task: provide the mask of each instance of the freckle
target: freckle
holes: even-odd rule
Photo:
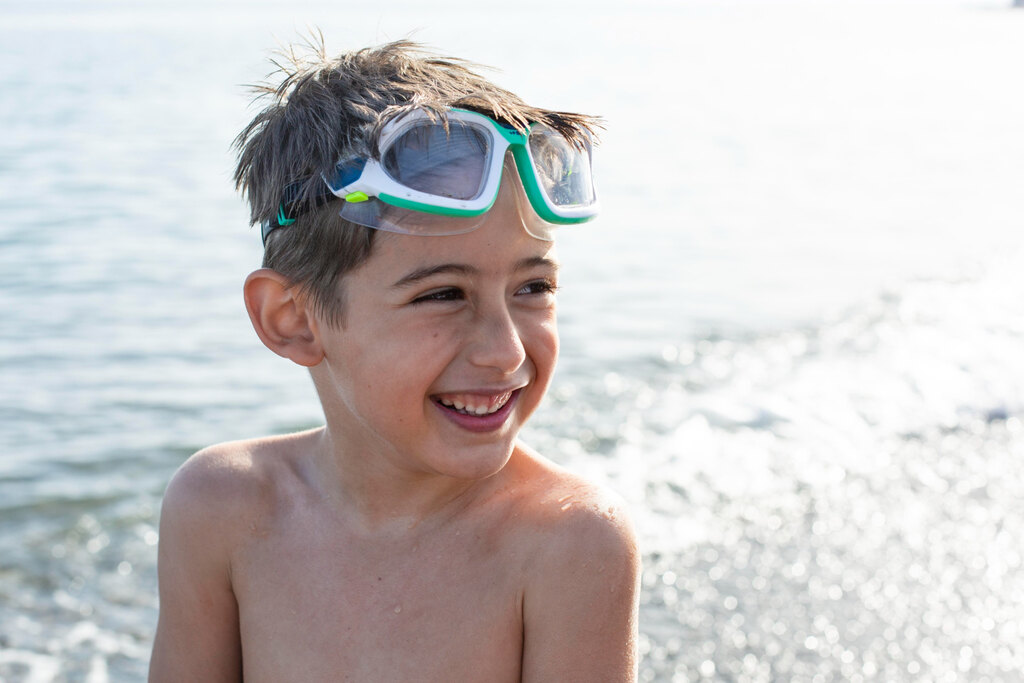
[[[381,581],[382,579],[381,577],[377,577],[377,581]]]

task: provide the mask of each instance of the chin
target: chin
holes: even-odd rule
[[[444,463],[438,463],[437,472],[457,479],[468,480],[481,480],[493,476],[502,470],[509,461],[514,450],[515,444],[515,437],[507,443],[493,444],[475,448],[467,448],[450,451],[448,457]]]

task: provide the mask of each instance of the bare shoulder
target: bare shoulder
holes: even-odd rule
[[[524,482],[524,517],[531,521],[531,562],[527,572],[523,598],[524,647],[522,681],[635,681],[640,560],[634,527],[624,502],[617,495],[561,468],[534,453],[524,450],[517,464]]]
[[[519,503],[535,534],[543,556],[547,556],[551,561],[570,560],[575,554],[636,557],[637,545],[633,522],[625,501],[616,493],[567,470],[531,451],[523,449],[522,456],[525,461],[521,466],[524,483],[522,499]]]
[[[265,514],[274,501],[281,468],[287,468],[301,448],[303,434],[284,437],[226,443],[204,449],[187,460],[174,475],[166,491],[161,512],[158,557],[160,612],[150,669],[150,682],[189,680],[236,681],[241,677],[241,647],[237,604],[232,583],[232,553],[245,537],[251,524]]]
[[[208,447],[194,454],[180,466],[170,481],[164,496],[164,508],[173,510],[179,507],[190,509],[229,504],[237,502],[239,497],[244,497],[256,479],[255,456],[251,441],[223,443]]]
[[[208,516],[216,512],[216,519],[234,520],[238,515],[230,512],[256,511],[260,506],[271,502],[274,487],[282,482],[281,471],[295,469],[295,462],[303,450],[302,445],[308,442],[313,432],[295,434],[221,443],[204,449],[194,454],[182,465],[171,479],[164,496],[163,513],[179,513],[190,516],[197,515],[206,518],[206,526],[215,521]]]
[[[227,443],[213,446],[198,452],[181,465],[168,484],[162,503],[160,528],[161,546],[166,546],[179,533],[190,539],[192,546],[204,538],[217,539],[216,547],[226,550],[225,535],[229,534],[235,520],[248,509],[258,505],[259,498],[260,478],[251,453],[240,443]],[[163,560],[167,563],[183,558],[170,556]]]

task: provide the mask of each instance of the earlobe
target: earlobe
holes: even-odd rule
[[[244,298],[249,317],[258,336],[265,345],[277,354],[305,367],[312,367],[320,363],[324,356],[317,332],[316,323],[307,309],[305,298],[300,296],[298,288],[290,285],[285,277],[273,270],[264,268],[251,273],[246,279],[244,286]]]

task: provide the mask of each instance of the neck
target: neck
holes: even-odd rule
[[[313,457],[311,477],[330,504],[356,527],[377,534],[389,531],[400,534],[434,523],[441,523],[453,517],[468,506],[491,483],[487,480],[464,480],[429,472],[412,470],[398,465],[385,448],[374,448],[377,444],[356,444],[339,437],[339,433],[328,425],[320,434]]]

